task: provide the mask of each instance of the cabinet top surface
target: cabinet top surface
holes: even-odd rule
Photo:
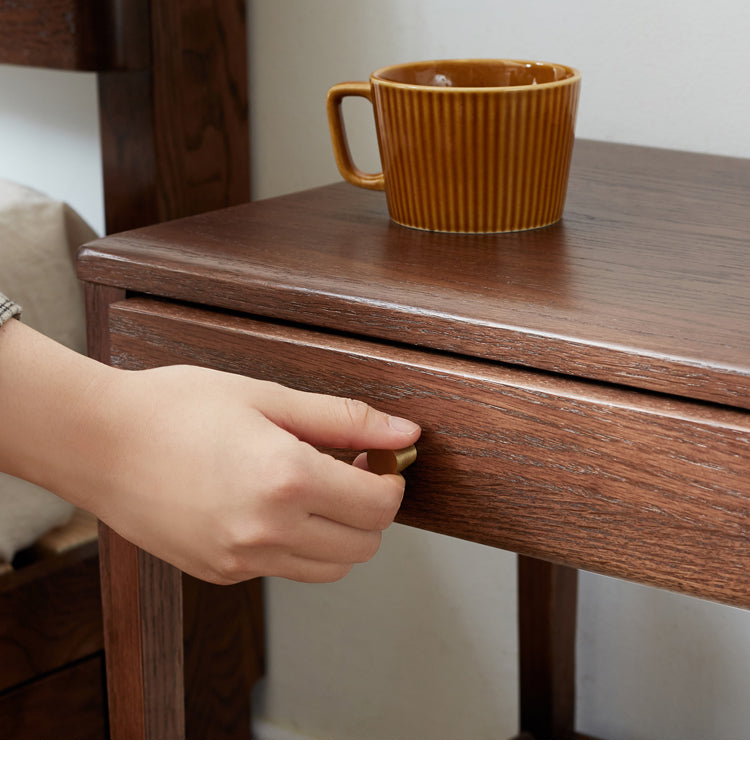
[[[580,140],[576,144],[563,221],[544,229],[497,235],[451,235],[410,230],[389,221],[384,196],[342,183],[107,237],[85,247],[79,255],[79,274],[84,280],[211,306],[539,369],[742,407],[750,405],[750,161]]]

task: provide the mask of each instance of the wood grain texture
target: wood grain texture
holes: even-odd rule
[[[392,347],[294,329],[237,333],[202,329],[203,320],[161,316],[154,326],[133,303],[118,321],[118,365],[137,366],[175,361],[194,362],[364,398],[421,421],[426,429],[417,464],[409,469],[403,522],[561,562],[747,607],[747,487],[741,476],[747,461],[748,353],[748,222],[745,210],[750,162],[590,142],[577,142],[566,213],[561,224],[537,232],[476,238],[413,232],[388,223],[383,197],[342,184],[135,232],[92,245],[81,255],[80,274],[101,282],[226,309],[394,342]],[[543,639],[522,649],[540,676],[522,679],[522,722],[533,714],[538,732],[570,715],[569,692],[558,680],[574,666],[572,648],[550,654],[562,632],[575,625],[574,603],[551,580],[524,609]],[[471,356],[574,377],[547,376],[467,359]],[[620,385],[613,387],[586,384],[576,376]],[[534,589],[521,589],[521,599],[534,597]],[[682,398],[730,406],[715,408]],[[235,322],[224,314],[218,324]]]
[[[28,740],[103,739],[108,736],[108,726],[104,696],[104,661],[101,652],[62,669],[58,673],[39,677],[29,684],[14,689],[0,695],[0,739]]]
[[[105,225],[107,233],[117,232],[163,220],[158,204],[157,160],[154,136],[153,103],[153,78],[150,70],[118,71],[100,73],[97,80],[99,104],[99,118],[105,210]]]
[[[168,723],[172,733],[182,728],[188,738],[247,738],[251,737],[250,690],[264,670],[265,658],[261,583],[240,584],[230,589],[224,589],[184,576],[185,622],[180,614],[150,614],[151,629],[142,622],[138,589],[151,590],[143,578],[149,579],[149,573],[140,573],[137,549],[104,526],[100,526],[101,562],[105,604],[107,656],[110,666],[109,687],[113,738],[142,738],[154,719],[164,727],[166,717],[184,717]],[[169,657],[170,695],[172,702],[181,694],[185,697],[173,710],[157,711],[151,717],[146,709],[141,632],[168,630],[170,642],[182,635],[183,641],[178,651]],[[110,363],[109,304],[125,298],[125,290],[87,283],[83,289],[87,309],[88,355],[105,362]],[[172,581],[170,603],[175,606],[177,584]],[[184,667],[173,662],[177,658],[184,661]]]
[[[100,559],[109,707],[112,739],[177,739],[185,737],[184,710],[181,580],[178,571],[139,549],[100,523]]]
[[[424,429],[417,463],[410,467],[401,523],[500,547],[545,560],[738,605],[750,606],[750,485],[746,470],[750,456],[750,413],[515,369],[500,365],[268,323],[144,299],[134,299],[112,307],[111,334],[113,360],[121,367],[136,368],[175,363],[196,363],[279,382],[301,389],[314,389],[357,398],[418,421]]]
[[[247,739],[251,737],[251,691],[254,684],[265,672],[265,642],[263,616],[263,579],[227,586],[218,586],[198,581],[183,574],[183,605],[185,649],[185,687],[186,735],[192,739]]]
[[[106,220],[107,231],[114,232],[246,201],[250,194],[245,5],[241,0],[161,0],[153,3],[117,3],[122,66],[100,72],[98,80]],[[185,728],[188,737],[250,737],[250,689],[263,666],[262,620],[259,583],[219,593],[209,585],[186,578],[185,594],[189,611],[199,605],[204,615],[188,614],[185,630],[187,708]],[[107,315],[109,303],[122,297],[104,284],[87,284],[89,354],[109,362]],[[116,667],[133,669],[140,675],[143,659],[125,642],[115,645],[115,634],[107,643]],[[133,688],[128,672],[112,677],[110,688],[116,699],[148,698],[148,690]],[[127,556],[120,563],[102,562],[110,576],[138,587]],[[113,733],[147,732],[152,717],[145,708],[137,722],[120,727],[120,716],[113,716]],[[238,612],[250,601],[254,604],[254,622]],[[148,56],[137,63],[138,47],[145,39]],[[174,668],[173,684],[183,684],[183,670]],[[128,609],[136,609],[125,600],[123,621],[134,620]],[[221,616],[223,623],[219,631],[210,616]],[[182,632],[181,622],[171,625],[171,631]],[[209,706],[215,707],[211,716],[204,716]],[[122,576],[111,569],[123,566]]]
[[[101,584],[108,700],[112,739],[142,739],[145,735],[145,716],[143,702],[145,692],[142,668],[141,636],[137,548],[123,539],[106,526],[100,523],[99,539]]]
[[[10,64],[72,70],[97,70],[142,67],[147,65],[150,52],[148,25],[148,0],[130,0],[124,3],[117,0],[99,0],[92,2],[85,0],[0,0],[0,62]]]
[[[134,702],[134,708],[144,705],[144,732],[142,737],[149,739],[184,739],[186,734],[185,727],[185,708],[182,594],[182,575],[179,570],[141,549],[137,551],[140,618],[143,678],[143,698]]]
[[[83,552],[79,550],[22,568],[0,579],[0,692],[63,666],[103,651],[102,622],[96,546],[87,546]]]
[[[106,364],[110,363],[109,330],[109,305],[124,299],[126,294],[124,289],[90,283],[84,283],[84,304],[86,320],[87,346],[88,356]]]
[[[750,189],[750,161],[601,143],[577,141],[565,214],[560,224],[531,232],[476,236],[416,232],[389,222],[383,195],[341,184],[170,223],[94,243],[83,252],[78,267],[83,278],[202,304],[208,294],[213,306],[549,371],[741,407],[750,407],[750,223],[746,203]]]
[[[237,0],[162,0],[148,4],[146,17],[139,34],[148,41],[150,55],[147,66],[100,72],[98,82],[106,223],[107,232],[116,232],[249,201],[250,192],[245,3]],[[128,31],[134,23],[129,19],[121,25]],[[133,50],[133,41],[122,47],[127,51]]]
[[[142,636],[133,632],[151,632],[141,619],[139,588],[148,591],[150,587],[141,579],[149,577],[137,568],[138,551],[108,528],[101,526],[101,563],[105,605],[107,657],[111,668],[108,685],[112,711],[113,737],[143,738],[153,719],[163,723],[166,716],[184,716],[184,733],[190,739],[251,738],[250,690],[265,668],[265,649],[261,581],[241,584],[227,590],[183,575],[184,616],[161,614],[149,616],[155,630],[169,628],[171,640],[183,635],[183,646],[169,660],[172,701],[183,690],[185,699],[174,709],[182,713],[156,711],[152,718],[144,707],[146,691],[143,682]],[[109,304],[125,298],[125,290],[86,282],[84,287],[89,355],[104,362],[110,363]],[[177,583],[171,583],[170,604],[176,604]],[[184,668],[172,662],[178,657],[184,660]],[[181,727],[180,721],[172,721],[170,728]]]
[[[250,194],[249,172],[248,95],[246,47],[246,13],[244,0],[162,0],[152,4],[154,118],[159,220],[167,220],[247,202]]]
[[[576,669],[577,570],[525,556],[518,556],[519,705],[519,723],[522,736],[537,739],[566,739],[579,737],[575,731]]]

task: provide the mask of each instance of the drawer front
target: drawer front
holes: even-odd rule
[[[750,606],[750,461],[750,413],[514,369],[500,365],[276,324],[145,299],[131,299],[111,307],[110,332],[113,364],[132,369],[187,362],[275,381],[297,388],[357,398],[422,424],[418,461],[407,470],[407,490],[399,522],[559,563],[742,606]]]

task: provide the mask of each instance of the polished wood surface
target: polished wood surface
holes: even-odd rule
[[[96,0],[0,0],[0,63],[97,72],[106,232],[110,233],[245,202],[250,198],[246,33],[246,5],[244,0]]]
[[[508,548],[519,553],[520,722],[524,737],[575,737],[575,570],[579,567],[739,605],[749,605],[747,483],[750,352],[744,341],[750,320],[750,225],[744,209],[750,175],[750,161],[582,141],[576,145],[566,214],[560,224],[534,232],[478,237],[421,233],[389,223],[381,195],[338,184],[116,236],[83,249],[78,267],[84,280],[129,290],[112,308],[111,347],[118,365],[130,367],[188,361],[362,398],[420,420],[425,428],[418,462],[410,468],[402,522]]]
[[[106,227],[110,233],[245,202],[250,198],[245,2],[237,0],[162,0],[148,4],[140,28],[131,21],[122,31],[122,35],[135,30],[125,49],[132,53],[141,37],[150,43],[146,65],[100,71],[98,79]],[[138,1],[131,13],[143,3]]]
[[[36,563],[34,567],[21,567],[0,577],[0,690],[0,694],[37,676],[48,674],[58,668],[103,651],[102,624],[96,546],[88,545]]]
[[[582,141],[576,145],[566,213],[560,224],[529,232],[488,236],[436,235],[389,224],[382,195],[341,184],[123,235],[89,247],[79,264],[82,278],[200,303],[210,294],[214,306],[498,361],[740,407],[750,407],[750,348],[746,341],[750,320],[750,221],[745,204],[750,192],[750,161]]]
[[[519,724],[521,737],[548,738],[561,739],[577,737],[575,715],[576,672],[577,570],[526,556],[519,556],[517,568],[519,587],[518,615],[519,661]]]
[[[407,493],[398,520],[427,530],[496,546],[542,559],[750,607],[750,483],[743,469],[750,461],[750,412],[685,401],[672,401],[661,396],[438,354],[143,299],[134,299],[110,307],[112,363],[120,367],[152,367],[162,364],[202,364],[291,386],[363,399],[394,414],[412,418],[422,425],[418,462],[408,469]]]
[[[265,674],[265,637],[263,604],[263,579],[258,579],[230,586],[219,586],[198,581],[183,573],[183,629],[185,652],[185,726],[187,737],[193,739],[246,739],[251,736],[251,691],[255,682]]]
[[[123,3],[116,0],[97,0],[91,3],[80,0],[0,0],[0,60],[9,64],[72,70],[98,70],[142,67],[148,61],[150,46],[148,19],[150,0],[129,0]]]
[[[100,546],[102,569],[102,594],[106,643],[107,677],[111,736],[116,739],[172,739],[185,737],[183,670],[182,603],[179,571],[139,549],[102,525],[100,533]]]
[[[61,668],[57,673],[37,677],[31,682],[0,694],[0,738],[7,740],[62,740],[103,739],[108,736],[108,723],[106,710],[103,654],[98,653]]]

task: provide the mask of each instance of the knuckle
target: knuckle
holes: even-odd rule
[[[255,525],[252,530],[248,531],[241,544],[242,548],[246,551],[255,553],[268,551],[279,546],[282,540],[282,534],[279,528],[271,523]]]
[[[255,576],[248,566],[245,558],[236,551],[226,552],[219,560],[214,563],[214,576],[211,581],[219,585],[230,585],[245,581]]]
[[[290,518],[285,514],[270,513],[256,519],[241,530],[235,545],[236,550],[246,556],[267,556],[275,552],[285,550],[289,547],[289,543],[295,538],[295,530],[296,518]]]
[[[295,460],[289,456],[285,456],[284,458],[274,463],[272,470],[268,472],[263,481],[264,492],[267,502],[272,506],[286,506],[300,501],[305,492],[305,473],[300,462]]]
[[[346,418],[353,428],[359,430],[366,426],[372,415],[372,408],[363,401],[351,398],[344,398],[343,401]]]

